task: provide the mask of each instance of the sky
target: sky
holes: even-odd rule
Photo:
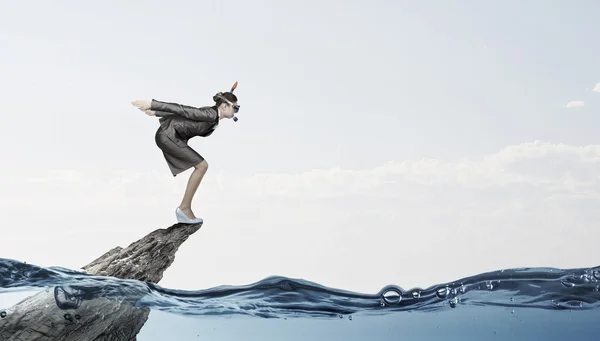
[[[519,1],[377,1],[371,2],[315,1],[293,2],[231,0],[227,2],[158,1],[33,3],[0,1],[0,92],[2,96],[0,191],[1,256],[39,265],[80,268],[116,245],[124,247],[156,229],[171,227],[191,170],[173,178],[153,138],[159,123],[130,105],[134,99],[154,99],[196,106],[213,105],[212,96],[238,82],[239,122],[223,121],[211,137],[190,139],[190,145],[206,158],[209,168],[193,202],[194,213],[205,220],[203,227],[183,244],[159,285],[171,288],[195,290],[222,285],[244,285],[275,275],[306,279],[327,286],[371,294],[392,283],[404,288],[425,287],[484,272],[516,267],[589,267],[599,265],[600,143],[598,137],[600,98],[600,47],[593,34],[600,31],[599,2]]]

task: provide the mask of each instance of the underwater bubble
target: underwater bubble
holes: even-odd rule
[[[353,319],[352,315],[350,315],[348,316],[349,320],[352,320]]]
[[[564,280],[561,280],[561,284],[565,287],[570,288],[575,287],[575,283],[565,280],[567,279],[562,279]]]
[[[0,318],[5,318],[7,315],[8,314],[4,311],[1,311],[0,314]]]
[[[76,316],[75,314],[75,317],[78,321],[81,317],[81,316],[77,314]]]
[[[600,279],[600,271],[596,270],[593,271],[593,275],[596,279]]]
[[[412,293],[412,297],[415,299],[419,299],[420,297],[420,292],[418,291],[413,291]]]
[[[460,292],[464,294],[466,291],[466,287],[463,285],[461,285],[460,290]]]
[[[486,284],[486,286],[488,290],[492,290],[494,286],[493,285],[491,281],[487,281]]]
[[[61,309],[76,309],[81,305],[82,299],[78,292],[79,291],[71,291],[70,289],[61,287],[55,287],[54,290],[55,301],[57,306]]]
[[[449,289],[448,287],[444,287],[436,290],[436,294],[438,297],[443,299],[444,298],[448,295],[449,291]]]
[[[576,308],[582,308],[583,306],[583,302],[578,300],[572,300],[565,302],[565,305]]]
[[[72,321],[73,320],[70,314],[69,313],[65,313],[67,314],[64,314],[64,319],[70,321]]]
[[[450,306],[451,308],[455,308],[458,302],[458,298],[456,297],[453,298],[449,300]]]
[[[576,300],[570,300],[568,301],[557,302],[556,305],[557,306],[563,308],[569,308],[569,311],[573,312],[572,311],[573,308],[583,308],[584,304],[582,301]]]
[[[396,304],[400,302],[401,301],[402,293],[398,288],[392,287],[387,287],[382,296],[385,303],[390,304]]]
[[[454,296],[455,296],[459,293],[458,292],[456,288],[452,288],[451,290],[451,294]]]

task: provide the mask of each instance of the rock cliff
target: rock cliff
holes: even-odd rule
[[[81,341],[85,340],[98,341],[134,340],[146,321],[150,312],[149,308],[137,308],[133,305],[112,299],[99,296],[92,299],[78,299],[70,288],[56,287],[51,290],[45,290],[23,300],[9,309],[10,313],[0,321],[0,340],[21,341]],[[188,237],[200,229],[202,224],[189,225],[176,224],[168,228],[156,230],[125,248],[117,247],[81,268],[90,274],[157,283],[162,279],[164,271],[173,263],[177,250]]]

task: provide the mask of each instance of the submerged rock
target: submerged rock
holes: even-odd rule
[[[0,320],[0,340],[29,341],[47,341],[88,340],[93,341],[134,340],[146,321],[150,312],[149,308],[137,308],[132,304],[101,297],[88,300],[81,299],[72,288],[56,287],[51,290],[41,292],[27,298],[8,309],[10,313]],[[117,247],[113,249],[81,268],[90,274],[157,283],[162,279],[164,271],[173,263],[177,250],[187,238],[201,228],[202,224],[189,225],[176,224],[168,228],[156,230],[125,248]]]

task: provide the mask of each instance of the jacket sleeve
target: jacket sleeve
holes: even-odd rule
[[[162,111],[155,111],[155,115],[156,117],[160,117],[173,116],[177,114],[175,114],[170,112]]]
[[[158,116],[160,111],[161,116],[166,116],[164,112],[178,115],[194,121],[210,122],[218,120],[218,113],[211,107],[206,107],[198,108],[190,106],[174,103],[164,102],[152,99],[150,109],[156,111]]]

